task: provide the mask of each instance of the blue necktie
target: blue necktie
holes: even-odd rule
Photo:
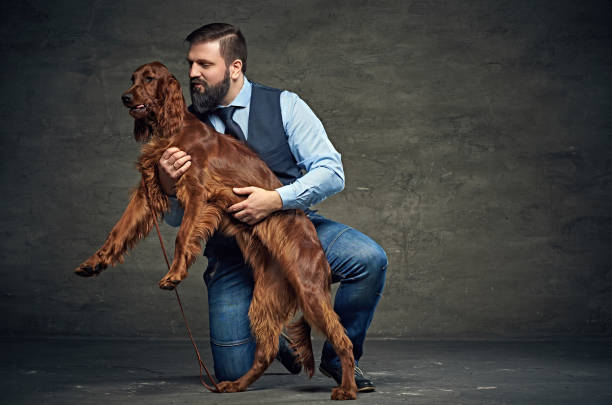
[[[225,126],[225,133],[229,134],[241,141],[246,142],[246,139],[240,127],[232,118],[233,115],[236,109],[242,107],[232,106],[223,108],[219,108],[215,110],[215,114],[224,122]]]

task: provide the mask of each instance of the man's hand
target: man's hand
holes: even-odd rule
[[[233,188],[234,193],[240,195],[248,195],[247,199],[231,206],[226,210],[230,213],[237,219],[250,225],[253,225],[262,220],[274,212],[282,209],[282,200],[278,192],[274,190],[267,190],[260,188],[251,186],[242,188]]]
[[[164,192],[168,195],[175,195],[176,192],[175,187],[177,181],[191,165],[191,156],[185,152],[176,147],[170,147],[164,152],[157,165],[157,169],[161,187]]]

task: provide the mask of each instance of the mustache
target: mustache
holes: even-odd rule
[[[207,83],[203,80],[199,78],[194,78],[190,79],[190,86],[195,85],[193,84],[198,84],[202,85],[206,87],[208,87]]]

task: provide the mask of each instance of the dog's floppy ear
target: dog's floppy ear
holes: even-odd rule
[[[171,73],[167,78],[165,83],[160,86],[161,93],[159,98],[162,104],[158,119],[158,124],[163,132],[163,136],[172,136],[182,125],[183,114],[186,107],[182,92],[178,81]]]
[[[152,134],[151,135],[151,130],[149,126],[141,119],[135,119],[134,122],[134,137],[137,142],[142,142],[148,140]]]

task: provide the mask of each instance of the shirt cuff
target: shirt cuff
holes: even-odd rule
[[[284,210],[298,208],[302,208],[297,201],[297,196],[292,184],[290,184],[276,189],[280,196],[283,204],[282,209]]]

